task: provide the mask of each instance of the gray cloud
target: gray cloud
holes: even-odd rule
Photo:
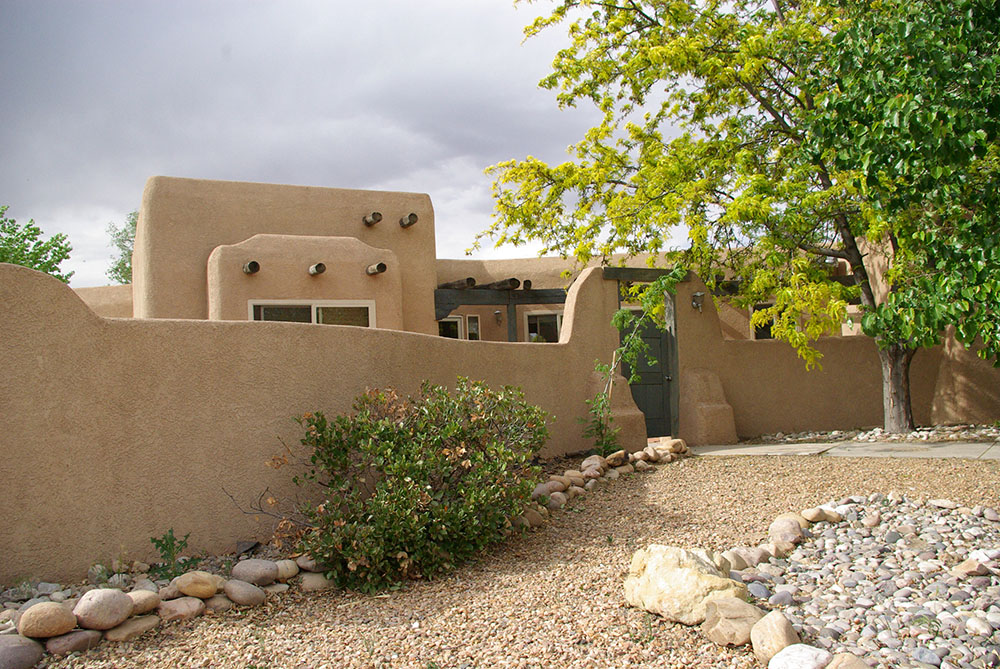
[[[145,179],[155,174],[357,188],[389,188],[430,193],[436,209],[440,256],[458,256],[488,224],[492,206],[485,166],[530,154],[556,161],[597,117],[588,110],[557,111],[554,93],[536,88],[564,37],[557,31],[521,44],[521,30],[545,5],[515,11],[508,0],[372,0],[368,2],[92,1],[6,0],[0,25],[0,79],[5,83],[0,142],[5,158],[0,164],[0,199],[17,219],[34,218],[46,233],[66,232],[76,248],[67,268],[76,270],[73,285],[101,285],[111,254],[105,229],[108,222],[120,223],[139,203]]]

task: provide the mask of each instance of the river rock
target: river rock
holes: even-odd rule
[[[231,574],[232,578],[259,586],[268,585],[274,582],[278,575],[278,568],[274,561],[259,559],[248,559],[237,563],[233,566]]]
[[[602,456],[596,454],[586,457],[581,463],[580,468],[584,475],[587,470],[592,468],[602,470],[607,467],[605,460]]]
[[[82,596],[73,610],[79,626],[84,629],[105,630],[115,627],[120,624],[130,616],[134,606],[133,601],[127,594],[115,589],[95,589],[87,592]]]
[[[706,617],[701,629],[704,634],[717,645],[740,646],[750,642],[750,631],[754,624],[765,615],[762,610],[740,599],[727,597],[709,600],[706,605]]]
[[[325,590],[334,587],[334,580],[326,578],[324,574],[320,573],[303,573],[299,581],[300,587],[304,592],[309,592]]]
[[[787,519],[794,520],[799,525],[801,529],[807,529],[810,527],[811,523],[799,513],[791,512],[787,512],[779,515],[775,518],[775,521]]]
[[[157,608],[161,601],[158,593],[140,589],[127,593],[133,602],[133,608],[132,615],[142,615]]]
[[[826,669],[870,669],[869,665],[855,655],[850,653],[836,653],[833,657],[829,664],[826,665]]]
[[[44,648],[40,643],[19,635],[9,634],[0,635],[0,666],[4,669],[29,669],[40,661],[44,653]]]
[[[635,552],[624,586],[626,599],[629,604],[657,614],[669,620],[689,625],[699,624],[705,620],[707,601],[727,597],[746,599],[747,593],[746,586],[723,576],[710,561],[685,549],[654,544]]]
[[[544,524],[544,518],[535,510],[531,508],[526,508],[522,515],[531,527],[538,527]]]
[[[549,496],[549,500],[546,506],[549,510],[557,510],[562,508],[567,503],[568,499],[567,495],[561,492],[554,492]]]
[[[159,625],[160,621],[159,617],[155,615],[145,615],[131,618],[112,629],[105,632],[105,639],[112,642],[120,642],[129,641],[154,628]]]
[[[71,610],[62,604],[54,602],[40,602],[27,609],[20,617],[17,626],[18,632],[25,637],[40,638],[49,638],[62,635],[74,629],[77,625],[76,617]]]
[[[175,584],[180,592],[184,595],[206,599],[215,595],[217,591],[217,582],[214,574],[203,571],[191,571],[179,576]]]
[[[827,666],[832,659],[832,654],[826,650],[800,643],[796,643],[785,647],[773,656],[768,663],[768,669],[822,669]]]
[[[751,629],[750,637],[755,655],[762,664],[767,665],[778,652],[791,645],[799,643],[800,639],[790,622],[780,611],[772,611],[760,619]]]
[[[224,612],[230,610],[234,605],[232,601],[223,594],[217,594],[212,597],[204,601],[207,612],[218,613]]]
[[[205,609],[205,603],[199,598],[187,596],[176,599],[162,602],[157,610],[159,616],[164,622],[189,620],[202,614]]]
[[[322,568],[317,564],[316,560],[306,555],[301,555],[294,560],[301,571],[314,572],[322,571]]]
[[[46,651],[53,655],[64,655],[73,652],[83,652],[95,647],[101,642],[103,635],[100,631],[92,630],[75,630],[59,636],[48,639],[45,645]]]
[[[650,471],[655,469],[655,467],[647,462],[645,461],[637,460],[634,465],[635,471],[640,472],[645,472]]]
[[[276,561],[275,563],[278,569],[278,573],[277,580],[284,581],[294,577],[299,573],[300,569],[294,560],[286,559]]]
[[[635,469],[634,465],[630,464],[625,464],[614,468],[620,475],[629,474],[634,473]]]
[[[625,450],[620,450],[608,455],[605,459],[605,466],[611,468],[622,466],[628,462],[628,456]]]
[[[236,579],[230,579],[224,586],[226,596],[234,603],[241,606],[258,606],[263,603],[266,597],[266,593],[260,588],[252,584]]]

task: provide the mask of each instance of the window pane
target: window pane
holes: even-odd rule
[[[364,306],[349,307],[321,306],[316,309],[319,324],[344,325],[366,327],[370,327],[369,311],[368,307]]]
[[[467,318],[468,340],[480,340],[479,327],[479,316],[468,316]]]
[[[254,310],[254,320],[297,322],[308,323],[312,323],[311,312],[311,307],[308,305],[255,305]]]
[[[528,341],[553,343],[558,342],[559,336],[558,329],[557,314],[547,314],[543,315],[528,315]]]
[[[446,337],[457,339],[459,338],[459,325],[457,321],[453,320],[444,320],[438,321],[439,331],[439,336]]]

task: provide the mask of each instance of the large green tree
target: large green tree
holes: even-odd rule
[[[60,264],[68,258],[72,249],[65,234],[56,234],[46,240],[41,239],[42,231],[31,219],[26,225],[18,225],[15,219],[5,217],[8,206],[0,206],[0,262],[20,265],[47,273],[60,280],[68,283],[74,272],[63,273],[60,269]]]
[[[121,284],[130,284],[132,280],[132,260],[138,215],[138,211],[132,211],[127,216],[124,224],[120,229],[113,223],[108,224],[107,231],[111,238],[113,246],[117,249],[118,253],[112,260],[112,264],[107,273],[108,278]]]
[[[603,120],[572,148],[573,159],[555,166],[530,157],[493,166],[497,219],[487,232],[501,243],[543,242],[545,249],[585,260],[614,253],[664,252],[671,228],[686,227],[690,244],[680,259],[713,286],[721,277],[738,282],[740,305],[772,300],[775,306],[754,316],[756,321],[773,320],[772,332],[791,343],[811,367],[821,358],[812,342],[841,324],[850,300],[861,299],[866,333],[876,338],[883,367],[886,429],[893,431],[913,429],[907,372],[914,350],[936,340],[940,327],[955,320],[943,314],[932,337],[898,325],[910,317],[892,295],[921,294],[911,268],[929,244],[920,240],[913,210],[925,205],[917,191],[924,182],[866,178],[864,169],[874,169],[873,159],[851,148],[851,137],[819,130],[840,110],[833,97],[839,83],[863,100],[881,95],[875,73],[868,91],[852,88],[848,72],[878,65],[841,59],[842,52],[866,41],[865,23],[874,17],[893,25],[899,22],[901,3],[836,5],[815,0],[797,2],[748,0],[695,2],[562,0],[527,29],[529,36],[554,24],[567,23],[570,45],[558,53],[543,86],[557,90],[560,106],[590,102],[603,112]],[[877,246],[890,261],[889,291],[880,291],[863,260]],[[831,263],[848,261],[856,284],[849,287],[830,278]],[[901,187],[915,190],[912,207],[889,201],[888,194]],[[970,140],[977,146],[995,142],[994,130],[979,127]],[[888,50],[907,38],[905,31],[884,34]],[[973,160],[955,161],[954,169],[968,171],[981,150],[973,149]],[[960,66],[963,50],[953,42],[947,46]],[[936,227],[941,239],[952,239],[944,222]],[[845,120],[845,133],[864,120]],[[936,292],[926,298],[939,304],[945,295]],[[855,37],[837,39],[853,28]],[[971,195],[974,178],[964,185]]]

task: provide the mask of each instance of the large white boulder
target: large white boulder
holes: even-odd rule
[[[624,585],[626,599],[629,604],[657,614],[669,620],[689,625],[701,624],[705,619],[707,602],[713,599],[732,597],[747,600],[746,586],[723,575],[706,555],[675,547],[653,544],[647,548],[638,550],[633,556],[629,573]]]

